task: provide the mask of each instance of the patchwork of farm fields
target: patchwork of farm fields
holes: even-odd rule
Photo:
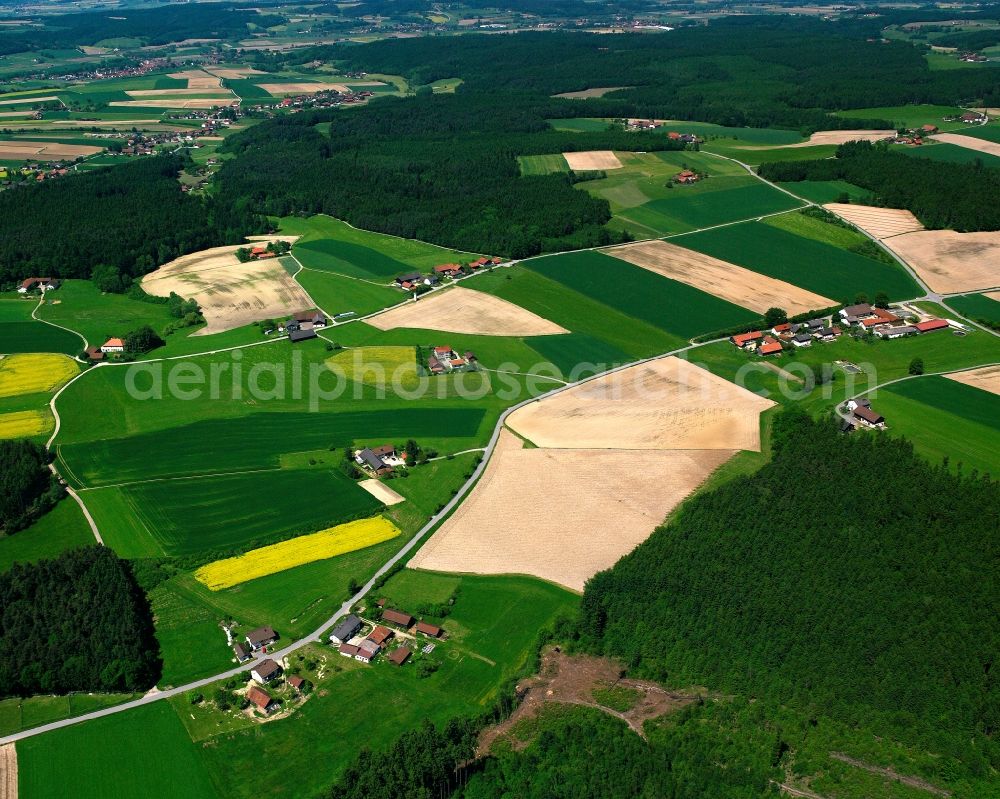
[[[0,354],[25,353],[61,353],[73,355],[83,350],[83,340],[73,333],[32,319],[31,314],[35,306],[34,301],[20,299],[0,299]]]

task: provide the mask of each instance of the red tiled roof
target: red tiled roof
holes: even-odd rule
[[[103,346],[108,347],[124,347],[124,341],[119,338],[109,338]]]
[[[756,340],[762,337],[762,333],[759,331],[751,331],[751,332],[735,335],[730,338],[736,346],[742,346],[751,341]]]
[[[383,644],[385,641],[393,635],[393,631],[386,627],[382,626],[376,626],[368,637],[370,640],[379,645]]]
[[[273,700],[266,692],[256,686],[251,686],[248,690],[246,696],[248,700],[262,710],[266,710]]]
[[[758,349],[758,352],[763,355],[777,354],[782,351],[782,346],[777,340],[771,337],[766,337]]]
[[[416,629],[417,632],[434,637],[440,636],[442,632],[441,628],[423,621],[417,622]]]
[[[945,320],[937,319],[932,319],[916,323],[914,326],[919,332],[929,332],[949,327],[949,323]]]

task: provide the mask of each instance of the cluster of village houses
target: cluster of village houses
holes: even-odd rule
[[[481,257],[465,265],[452,263],[434,266],[431,275],[425,275],[420,272],[412,272],[396,277],[394,281],[395,286],[405,291],[410,291],[424,287],[433,287],[439,285],[443,279],[456,279],[475,272],[484,268],[500,265],[504,260],[499,257]]]
[[[270,658],[264,658],[255,663],[250,670],[251,680],[257,684],[248,686],[246,698],[255,709],[266,715],[273,714],[281,705],[264,688],[283,675],[282,665]],[[250,631],[245,636],[246,643],[236,642],[232,647],[237,662],[241,664],[248,662],[258,655],[267,653],[267,648],[280,638],[271,626],[263,626]],[[285,681],[297,693],[301,693],[305,687],[306,681],[298,675],[291,675]]]
[[[439,375],[459,371],[476,371],[478,360],[474,353],[470,351],[460,354],[448,345],[434,347],[432,352],[427,359],[427,367],[432,375]]]
[[[293,343],[318,337],[317,331],[326,327],[328,323],[327,317],[320,311],[314,309],[296,313],[278,327],[278,333],[286,333],[289,341]]]
[[[412,648],[401,639],[417,640],[418,635],[433,641],[442,639],[444,633],[443,629],[424,621],[415,619],[411,614],[395,609],[383,608],[381,620],[384,624],[372,625],[370,631],[364,632],[366,625],[358,616],[351,614],[336,626],[329,637],[331,644],[337,647],[340,655],[368,664],[384,653],[387,661],[397,666],[403,665],[412,655]],[[380,600],[378,605],[383,606],[386,601]],[[400,642],[399,646],[392,647],[394,642]],[[426,646],[424,651],[430,651]]]

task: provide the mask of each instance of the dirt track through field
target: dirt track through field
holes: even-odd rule
[[[923,231],[924,227],[909,210],[839,203],[828,203],[822,207],[843,218],[877,239],[883,239],[917,231]]]
[[[1000,286],[1000,231],[961,233],[950,230],[929,230],[904,234],[890,239],[887,244],[915,270],[932,291],[942,293],[966,292]]]
[[[388,506],[397,504],[405,501],[405,498],[390,487],[379,480],[375,479],[367,479],[357,483],[358,486],[369,493],[381,502]]]
[[[494,574],[516,573],[533,575],[580,592],[591,575],[610,566],[646,539],[656,526],[717,467],[732,457],[732,450],[684,451],[654,451],[522,448],[523,441],[504,429],[484,475],[471,494],[409,562],[411,567],[443,571]]]
[[[965,135],[950,133],[939,133],[930,137],[936,140],[980,152],[996,156],[1000,156],[1000,143],[992,142],[987,140]]]
[[[612,151],[588,151],[584,152],[568,152],[563,155],[570,169],[574,171],[589,171],[615,169],[622,168],[623,164]]]
[[[103,148],[98,146],[65,144],[46,141],[5,140],[0,142],[0,159],[14,160],[35,159],[46,160],[87,156],[101,152]]]
[[[791,284],[665,241],[655,240],[607,249],[605,253],[660,275],[686,284],[740,306],[763,314],[771,307],[782,307],[793,315],[834,305],[834,301]]]
[[[470,334],[505,336],[530,336],[568,333],[566,329],[521,307],[492,295],[458,286],[443,291],[435,292],[426,298],[392,309],[367,320],[369,324],[381,330],[400,328],[416,328]]]
[[[689,449],[760,450],[759,414],[775,404],[681,359],[670,357],[639,365],[602,377],[519,409],[508,417],[507,423],[510,428],[539,447],[653,450]],[[641,460],[645,452],[635,454]]]
[[[14,744],[0,745],[0,799],[18,799],[18,766],[16,749]]]
[[[949,379],[989,392],[996,395],[1000,395],[1000,366],[989,366],[976,369],[952,373],[945,375]]]
[[[183,297],[198,300],[208,325],[193,335],[205,335],[237,328],[261,319],[278,318],[311,308],[313,304],[301,286],[286,272],[277,259],[240,263],[235,254],[238,246],[213,248],[184,256],[143,277],[142,286],[148,293],[159,296],[168,296],[172,290]],[[290,242],[297,237],[273,237]]]

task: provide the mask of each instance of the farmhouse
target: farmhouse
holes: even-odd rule
[[[813,340],[812,336],[807,333],[800,333],[792,337],[791,342],[796,347],[807,347],[811,346]]]
[[[391,629],[381,625],[375,626],[367,639],[377,645],[381,646],[395,634]]]
[[[470,262],[469,266],[473,271],[487,266],[492,266],[499,265],[503,260],[502,258],[494,256],[495,257],[482,257],[471,262]]]
[[[388,623],[396,625],[404,628],[408,628],[412,625],[414,620],[412,616],[404,612],[394,609],[384,609],[382,616],[382,620]]]
[[[282,670],[280,665],[276,661],[269,659],[265,659],[256,664],[251,670],[251,675],[252,679],[261,684],[265,684],[280,675]]]
[[[355,452],[355,461],[361,466],[373,472],[377,477],[388,473],[392,471],[392,467],[383,458],[370,448],[366,448]]]
[[[824,326],[814,332],[814,337],[824,342],[829,342],[833,341],[840,336],[842,332],[838,326]]]
[[[36,288],[43,292],[56,289],[61,285],[61,280],[49,277],[31,277],[22,281],[18,288],[18,293],[26,293]]]
[[[125,346],[124,341],[120,338],[109,338],[100,348],[101,354],[116,353],[120,353],[124,352]]]
[[[765,336],[757,351],[762,356],[766,356],[780,354],[783,350],[781,343],[776,339],[770,336]]]
[[[771,329],[771,333],[775,335],[780,335],[784,333],[788,333],[792,327],[791,323],[786,322],[775,326]]]
[[[840,310],[839,315],[849,324],[856,324],[860,319],[870,317],[873,311],[873,306],[867,303],[862,303],[848,306]]]
[[[324,314],[314,309],[296,313],[293,317],[286,325],[287,330],[290,324],[295,324],[299,329],[320,328],[324,328],[327,324],[327,320]]]
[[[333,630],[330,636],[330,640],[332,644],[340,644],[348,642],[351,638],[355,636],[362,626],[361,620],[356,616],[351,614],[337,625]]]
[[[755,342],[762,338],[763,334],[759,331],[750,331],[750,332],[734,335],[731,338],[732,343],[736,346],[743,349],[752,349],[756,346]]]
[[[287,680],[288,684],[297,692],[300,692],[305,684],[305,680],[301,677],[297,675],[291,675]]]
[[[397,277],[395,280],[396,285],[402,288],[412,288],[412,286],[421,282],[423,278],[422,274],[418,272],[413,272]]]
[[[246,698],[259,710],[267,714],[276,709],[277,703],[263,690],[256,686],[252,686],[247,690]]]
[[[369,663],[378,655],[381,650],[380,646],[369,639],[367,639],[358,646],[358,650],[354,657],[354,659],[363,663]]]
[[[963,123],[970,124],[984,124],[987,120],[987,116],[981,112],[975,111],[968,111],[961,115],[960,119]]]
[[[272,643],[278,639],[277,633],[269,626],[263,626],[247,632],[246,640],[252,651],[256,651]]]
[[[686,170],[686,169],[674,175],[674,182],[686,185],[696,183],[700,178],[698,174],[690,170]]]
[[[436,626],[420,620],[415,627],[416,632],[433,638],[440,638],[443,633],[442,628]]]
[[[288,339],[291,343],[295,343],[310,339],[317,338],[317,332],[313,329],[306,330],[293,330],[289,332]]]
[[[436,275],[454,278],[459,276],[463,273],[462,268],[459,264],[450,263],[436,266],[433,268]]]
[[[104,360],[104,354],[99,347],[94,346],[87,349],[86,354],[89,360],[94,361],[99,361]]]
[[[242,643],[236,642],[233,647],[233,651],[238,663],[243,663],[249,660],[251,656],[249,651]]]
[[[916,333],[924,333],[933,332],[946,329],[950,326],[948,321],[939,319],[931,319],[915,323],[917,324],[913,326]]]
[[[933,134],[938,132],[939,128],[935,125],[931,124],[925,124],[921,126],[920,131],[922,134],[927,135]]]
[[[358,646],[346,643],[342,643],[338,648],[339,653],[343,656],[353,659],[357,654],[359,650]]]
[[[449,346],[436,346],[427,360],[428,369],[434,376],[454,371],[472,368],[476,358],[472,352],[466,352],[462,357]]]
[[[400,666],[406,662],[410,657],[412,653],[408,647],[403,646],[394,650],[388,657],[389,662],[396,666]]]
[[[885,420],[883,416],[873,411],[870,407],[858,404],[853,410],[853,416],[862,424],[868,427],[882,429],[885,425]]]

